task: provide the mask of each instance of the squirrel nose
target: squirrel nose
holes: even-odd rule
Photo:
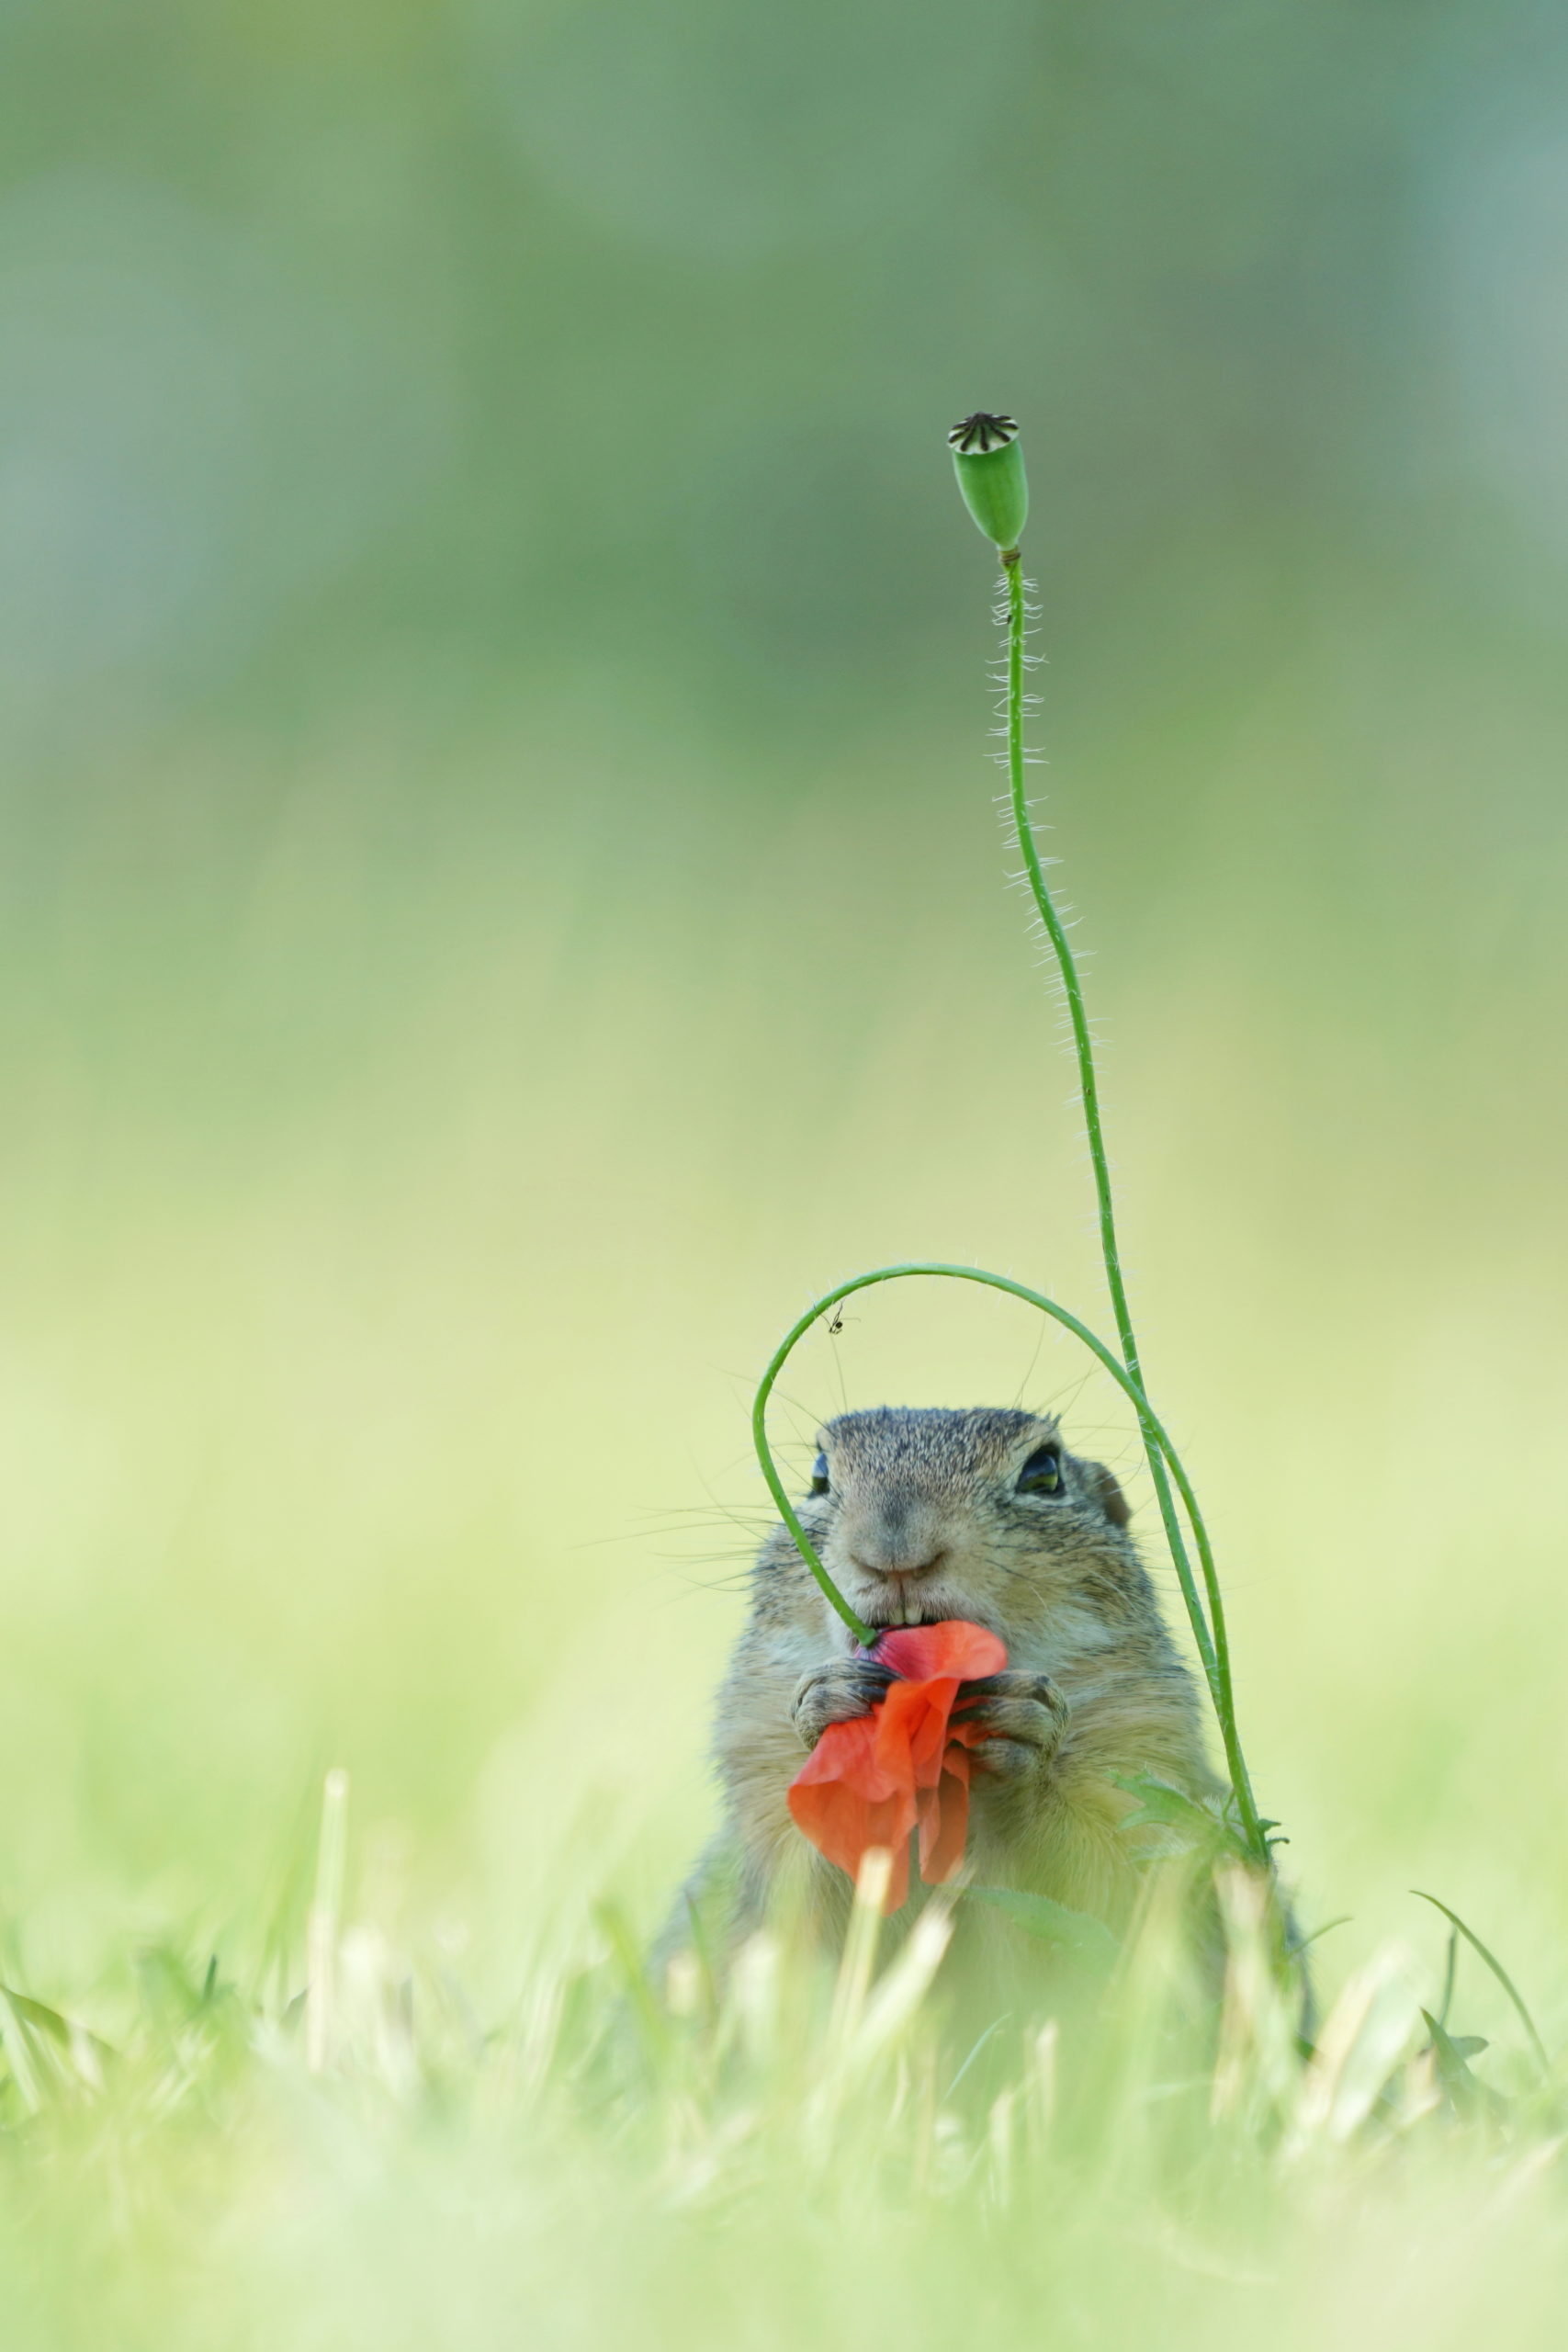
[[[950,1531],[940,1510],[917,1498],[895,1495],[853,1499],[843,1516],[841,1539],[853,1566],[869,1578],[928,1577],[948,1558]]]
[[[944,1564],[947,1557],[946,1547],[939,1544],[922,1547],[918,1556],[914,1547],[878,1543],[855,1548],[851,1555],[854,1566],[868,1577],[890,1578],[915,1577],[930,1575]]]

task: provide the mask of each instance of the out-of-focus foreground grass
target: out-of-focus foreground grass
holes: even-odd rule
[[[1017,2145],[1028,2193],[998,2204],[994,2149],[921,2176],[818,2161],[773,2076],[712,2102],[661,2056],[642,2114],[592,2109],[551,2004],[585,1967],[590,2023],[614,1984],[596,1900],[646,1928],[708,1822],[704,1721],[759,1506],[744,1400],[778,1329],[824,1281],[899,1255],[974,1256],[1103,1319],[1076,1112],[986,803],[987,556],[951,493],[941,433],[979,399],[1026,419],[1045,627],[1049,815],[1078,901],[1148,1377],[1211,1513],[1231,1603],[1244,1736],[1301,1891],[1329,1997],[1398,1939],[1429,2007],[1443,1945],[1412,1883],[1457,1904],[1520,1977],[1553,2050],[1568,2040],[1562,1189],[1568,483],[1562,459],[1562,26],[1529,7],[990,10],[956,49],[946,11],[875,6],[192,10],[157,1],[132,19],[68,6],[0,26],[10,174],[0,205],[0,1753],[6,1984],[101,2036],[118,2062],[8,2019],[6,2343],[487,2342],[523,2323],[562,2342],[1050,2327],[1071,2342],[1184,2327],[1437,2343],[1482,2323],[1529,2341],[1559,2258],[1551,2108],[1459,2138],[1428,2117],[1382,2174],[1371,2151],[1203,2163],[1201,2201],[1176,2218],[1113,2135]],[[1002,1302],[912,1293],[866,1299],[796,1363],[795,1434],[842,1401],[1053,1401],[1148,1501],[1116,1400]],[[352,1775],[342,2036],[311,2077],[292,2022],[321,1774]],[[1502,2090],[1524,2079],[1506,2007],[1473,1969],[1461,2016]]]
[[[998,2080],[992,2031],[967,2051],[943,2038],[931,1996],[950,1925],[941,1899],[875,1974],[882,1876],[857,1914],[835,1979],[765,1932],[751,1939],[722,1989],[689,1954],[663,2006],[648,1993],[625,1922],[606,1912],[592,1942],[536,1942],[506,2021],[483,2029],[446,1957],[421,1964],[364,1918],[344,1926],[338,1865],[345,1788],[329,1775],[323,1853],[306,1930],[309,1989],[292,1998],[286,1939],[239,1983],[164,1947],[142,1952],[138,2018],[115,2049],[40,2005],[0,1999],[11,2069],[5,2221],[6,2342],[21,2345],[488,2346],[536,2329],[566,2346],[949,2340],[977,2330],[1082,2345],[1153,2339],[1169,2346],[1416,2342],[1459,2346],[1484,2328],[1517,2345],[1552,2344],[1562,2299],[1562,2082],[1519,2048],[1493,2058],[1484,2086],[1466,2064],[1478,2041],[1423,2017],[1422,1999],[1449,2002],[1394,1952],[1382,1952],[1346,1982],[1304,2064],[1264,1949],[1261,1893],[1237,1871],[1220,1879],[1230,1957],[1217,2047],[1193,2010],[1165,1888],[1111,1966],[1056,1956],[1067,2020],[998,2021],[1016,2045]]]

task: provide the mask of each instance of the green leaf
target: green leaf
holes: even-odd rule
[[[1473,2082],[1467,2061],[1490,2046],[1484,2038],[1471,2035],[1450,2036],[1441,2023],[1423,2007],[1421,2014],[1427,2027],[1437,2059],[1437,2069],[1440,2080],[1449,2087]]]
[[[592,1905],[592,1916],[608,1945],[611,1969],[618,1976],[647,2057],[657,2064],[667,2057],[671,2041],[671,2026],[649,1983],[637,1939],[618,1906],[607,1901],[600,1901]]]
[[[1003,1911],[1030,1935],[1067,1950],[1099,1966],[1109,1967],[1119,1954],[1120,1943],[1101,1921],[1040,1894],[1011,1889],[970,1887],[968,1899],[983,1901]]]
[[[1132,1775],[1112,1774],[1118,1786],[1141,1799],[1138,1807],[1125,1817],[1122,1826],[1126,1829],[1153,1826],[1173,1830],[1186,1845],[1215,1855],[1233,1854],[1249,1861],[1254,1859],[1238,1829],[1173,1785],[1146,1770]]]
[[[80,2041],[87,2042],[100,2058],[111,2058],[117,2054],[113,2047],[89,2030],[75,2024],[53,2008],[8,1986],[0,1986],[0,1993],[20,2020],[35,2032],[41,2033],[61,2049],[68,2052]]]
[[[1419,1899],[1428,1902],[1443,1915],[1472,1948],[1495,1978],[1512,2003],[1529,2036],[1543,2074],[1550,2072],[1550,2061],[1544,2044],[1522,1996],[1502,1964],[1459,1915],[1438,1898],[1421,1890],[1410,1890]]]
[[[19,2018],[35,2030],[42,2032],[59,2044],[70,2046],[71,2028],[68,2021],[56,2011],[46,2005],[5,1986],[5,1996]]]

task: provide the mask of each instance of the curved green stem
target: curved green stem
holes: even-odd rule
[[[753,1439],[763,1476],[799,1553],[828,1600],[860,1642],[869,1646],[876,1634],[849,1606],[821,1562],[784,1487],[766,1435],[766,1410],[773,1388],[794,1347],[818,1318],[843,1299],[865,1288],[903,1278],[927,1276],[971,1282],[1013,1295],[1055,1320],[1087,1346],[1132,1402],[1141,1424],[1174,1478],[1190,1523],[1212,1608],[1218,1595],[1218,1582],[1207,1530],[1193,1489],[1171,1442],[1134,1374],[1084,1323],[1053,1300],[1012,1279],[968,1267],[935,1261],[897,1264],[852,1277],[816,1301],[795,1322],[773,1353],[757,1391],[752,1412]],[[1184,1545],[1172,1551],[1185,1603],[1204,1662],[1205,1676],[1219,1724],[1243,1835],[1258,1861],[1267,1866],[1269,1858],[1266,1832],[1257,1812],[1229,1698],[1228,1657],[1223,1647],[1204,1644],[1204,1609]],[[1223,1612],[1218,1626],[1220,1645],[1224,1641]]]

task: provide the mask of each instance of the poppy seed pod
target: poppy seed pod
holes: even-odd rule
[[[976,412],[957,424],[947,435],[960,490],[976,525],[1001,551],[1014,550],[1021,538],[1028,511],[1028,491],[1017,423],[1009,416]]]

